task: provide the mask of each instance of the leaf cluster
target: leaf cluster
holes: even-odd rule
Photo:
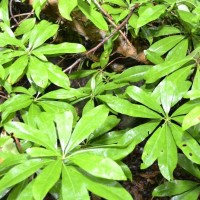
[[[78,70],[68,74],[60,66],[50,62],[49,58],[70,55],[84,57],[89,53],[82,41],[75,43],[68,41],[55,44],[54,39],[60,29],[59,24],[53,23],[41,18],[41,13],[47,0],[33,0],[32,5],[35,13],[32,17],[24,19],[18,24],[17,28],[13,28],[8,11],[9,1],[0,1],[0,85],[2,100],[0,105],[1,119],[0,123],[2,130],[0,138],[0,198],[23,200],[24,198],[40,200],[45,199],[46,195],[50,194],[56,199],[77,199],[89,200],[92,193],[105,199],[113,200],[134,199],[119,182],[128,180],[133,181],[131,171],[122,160],[130,154],[140,142],[146,141],[143,149],[141,169],[146,169],[156,162],[163,177],[166,181],[154,189],[152,195],[160,197],[169,196],[173,199],[198,199],[200,192],[199,180],[200,150],[200,102],[200,37],[199,33],[200,15],[200,2],[193,0],[164,0],[160,1],[134,0],[106,0],[102,2],[94,0],[73,0],[66,4],[65,0],[59,0],[57,4],[59,13],[65,20],[72,21],[73,12],[80,11],[87,19],[86,23],[91,23],[100,31],[104,31],[108,37],[101,44],[103,48],[98,56],[98,60],[87,63],[83,62],[84,67],[79,66]],[[125,37],[127,41],[139,40],[149,45],[144,52],[147,62],[126,68],[121,72],[111,72],[107,70],[111,62],[110,58],[114,51],[115,41],[120,37]],[[141,123],[119,130],[118,125],[123,115],[141,119]],[[195,181],[174,179],[174,171],[178,165],[194,177]],[[126,21],[126,28],[118,31],[127,31],[129,37],[120,32],[112,35],[113,31],[122,23]],[[73,82],[84,78],[85,84],[79,87],[73,87]]]

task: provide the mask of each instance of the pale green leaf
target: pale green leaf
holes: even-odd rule
[[[200,106],[197,106],[191,110],[184,118],[182,126],[183,130],[185,130],[191,127],[192,126],[193,126],[200,123]]]
[[[160,113],[163,113],[163,109],[161,107],[156,101],[156,100],[153,95],[150,95],[152,94],[146,92],[140,88],[136,86],[131,86],[126,89],[126,93],[133,99],[138,102],[143,104],[148,107]]]
[[[133,199],[129,193],[117,182],[116,181],[99,178],[92,176],[80,174],[80,172],[76,171],[76,177],[77,177],[85,183],[88,190],[97,195],[106,199],[113,200],[121,200],[122,198],[128,200],[133,200]]]
[[[42,20],[35,26],[31,32],[29,42],[29,50],[32,50],[40,46],[47,40],[56,34],[58,30],[58,25],[56,24],[52,24],[49,22],[45,20]]]
[[[8,122],[10,123],[6,123],[4,127],[5,127],[6,131],[8,131],[10,133],[12,132],[18,138],[30,141],[43,146],[47,148],[48,149],[52,150],[56,152],[54,148],[55,147],[51,145],[51,141],[50,140],[46,135],[46,134],[41,133],[38,129],[33,128],[23,123],[19,122]]]
[[[37,158],[42,157],[56,157],[60,156],[59,152],[57,152],[47,149],[39,147],[31,147],[33,148],[28,148],[26,151],[27,154],[31,156],[29,157],[39,157]]]
[[[43,166],[45,163],[45,161],[43,161],[35,159],[36,160],[31,160],[24,162],[21,164],[15,166],[6,173],[2,179],[1,177],[0,184],[0,190],[1,192],[7,188],[8,188],[22,181],[30,176]]]
[[[67,147],[66,152],[67,152],[73,149],[85,139],[95,130],[103,124],[106,119],[108,115],[109,111],[107,107],[103,105],[100,105],[91,110],[84,115],[82,117],[77,124],[72,134],[71,138]]]
[[[58,7],[60,14],[66,19],[72,21],[72,19],[70,15],[73,10],[77,5],[77,0],[72,0],[68,1],[68,2],[67,4],[65,0],[59,0]]]
[[[13,64],[9,66],[8,71],[9,75],[8,80],[8,82],[12,85],[18,81],[20,80],[20,79],[24,74],[26,68],[28,64],[28,58],[25,54],[24,56],[19,57]]]
[[[68,89],[70,85],[70,82],[68,76],[62,71],[60,67],[57,66],[52,64],[53,63],[48,63],[48,76],[50,81],[54,84],[58,86],[63,88]]]
[[[172,36],[166,37],[156,42],[150,46],[148,50],[152,52],[154,52],[161,56],[162,55],[164,54],[171,49],[182,40],[184,39],[184,36],[180,35],[176,35]]]
[[[178,61],[182,59],[186,56],[188,49],[188,39],[183,39],[182,41],[177,44],[174,48],[169,51],[167,55],[165,60],[168,61]]]
[[[163,14],[165,11],[166,7],[163,5],[158,5],[154,6],[146,6],[145,9],[144,9],[140,12],[139,13],[139,17],[137,21],[137,25],[136,28],[139,28],[150,22],[159,18],[161,14]]]
[[[165,137],[165,130],[164,125],[163,127],[159,127],[148,140],[146,144],[145,145],[142,156],[143,163],[141,164],[141,168],[144,169],[148,167],[153,164],[154,161],[159,157],[160,153],[162,150],[164,143],[163,137],[164,139]]]
[[[80,172],[78,172],[72,167],[63,165],[62,172],[62,186],[61,190],[62,196],[63,199],[72,200],[89,200],[90,198],[85,184],[84,180],[80,179],[82,178],[76,175]]]
[[[107,95],[99,95],[98,98],[99,99],[105,103],[113,110],[122,114],[123,114],[135,117],[152,118],[161,118],[161,116],[155,112],[142,105],[133,104],[128,101],[124,99],[122,99],[118,97]]]
[[[58,180],[60,176],[61,172],[62,165],[62,161],[60,160],[56,160],[47,165],[36,178],[33,184],[32,189],[33,195],[36,200],[39,200],[44,199],[44,198],[48,192],[55,184]]]
[[[106,157],[100,156],[85,152],[81,152],[83,153],[75,153],[74,155],[72,154],[69,158],[70,160],[81,168],[83,169],[94,176],[102,178],[117,180],[126,180],[126,177],[121,168],[116,162],[111,159]],[[84,161],[88,160],[87,161],[87,162]]]
[[[137,82],[144,79],[145,74],[150,67],[152,67],[152,65],[141,65],[137,66],[131,67],[125,70],[114,79],[114,82],[120,83],[125,82]]]
[[[56,122],[56,124],[57,132],[58,136],[62,151],[64,153],[66,147],[68,143],[71,136],[72,129],[73,123],[73,116],[72,112],[68,111],[65,111],[67,112],[56,114],[54,121]]]
[[[35,57],[31,56],[30,59],[30,61],[28,67],[29,72],[32,79],[34,83],[38,86],[42,88],[45,88],[47,86],[48,82],[48,73],[47,66],[44,64],[46,63],[41,61]]]
[[[19,25],[15,31],[15,35],[18,36],[24,34],[28,32],[34,27],[36,20],[36,18],[28,18],[30,19],[23,20]]]
[[[164,128],[164,132],[162,140],[164,141],[163,144],[163,146],[161,148],[160,154],[158,158],[158,163],[161,174],[168,180],[173,180],[173,172],[176,167],[178,159],[177,152],[177,150],[175,142],[170,129],[168,125],[164,125],[163,130]]]
[[[100,29],[103,30],[107,31],[108,30],[108,26],[105,20],[100,12],[98,12],[91,6],[82,0],[78,0],[78,6],[79,8],[88,19],[91,20],[92,24],[93,22],[95,26]]]
[[[86,51],[85,47],[83,45],[76,43],[72,43],[64,42],[66,43],[56,44],[47,44],[34,50],[33,52],[40,53],[46,55],[54,55],[58,54],[75,53],[80,53]]]
[[[182,66],[191,60],[192,58],[188,56],[189,57],[185,57],[185,58],[178,61],[172,62],[174,61],[167,61],[160,64],[156,65],[148,70],[145,75],[146,82],[148,83],[152,83],[161,78],[164,76],[165,76],[180,68]],[[152,75],[153,73],[153,77]]]

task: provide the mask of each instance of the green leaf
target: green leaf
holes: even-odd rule
[[[126,180],[126,177],[123,172],[121,168],[116,162],[111,159],[106,157],[100,156],[85,152],[81,152],[83,153],[75,153],[74,155],[72,154],[69,158],[70,160],[81,168],[83,169],[94,176],[102,178],[117,180]],[[87,159],[87,163],[86,161]]]
[[[168,51],[171,49],[182,40],[184,39],[184,36],[180,35],[174,35],[176,36],[172,36],[166,37],[156,42],[152,45],[150,46],[148,50],[152,52],[154,52],[161,56],[162,55],[163,55]]]
[[[25,180],[21,182],[16,185],[11,191],[10,193],[9,191],[9,195],[7,199],[8,200],[12,200],[17,198],[15,197],[19,197],[18,196],[27,184],[27,182],[29,181]]]
[[[127,145],[134,142],[135,146],[141,142],[147,137],[151,134],[158,125],[161,122],[158,120],[153,120],[146,123],[135,127],[125,132],[119,141],[119,144],[122,145]]]
[[[149,94],[140,88],[136,86],[131,86],[126,89],[126,93],[133,99],[138,102],[143,104],[148,107],[160,113],[163,113],[163,110],[159,104],[157,103],[155,98],[149,93]]]
[[[62,99],[71,100],[80,98],[86,96],[86,94],[85,94],[80,90],[72,88],[67,88],[69,89],[64,90],[66,89],[58,89],[54,91],[49,92],[40,97],[40,99]]]
[[[159,18],[161,14],[163,14],[165,11],[166,7],[163,5],[158,5],[154,6],[147,6],[143,9],[142,9],[141,13],[139,10],[139,17],[137,21],[137,25],[136,28],[139,28],[150,22]]]
[[[173,62],[171,61],[167,61],[163,63],[156,65],[148,70],[145,75],[146,83],[152,83],[161,78],[169,74],[178,69],[192,59],[190,58],[192,57],[187,56],[189,57],[185,57],[185,58],[178,61]],[[153,77],[152,75],[153,73]]]
[[[7,45],[13,45],[19,47],[21,47],[24,51],[25,47],[21,40],[19,40],[14,37],[9,36],[7,33],[0,33],[0,46],[3,47]]]
[[[36,125],[39,130],[44,136],[45,137],[49,139],[49,144],[56,149],[57,149],[57,135],[56,128],[54,122],[55,114],[51,112],[42,112],[37,116],[35,116]]]
[[[106,30],[108,30],[108,26],[106,22],[101,13],[97,12],[93,7],[89,5],[85,2],[82,0],[77,0],[78,2],[78,6],[79,8],[88,19],[91,20],[92,24],[93,22],[95,26],[102,30],[108,31]]]
[[[152,118],[161,118],[161,116],[155,112],[142,105],[133,104],[128,101],[124,99],[122,99],[118,97],[107,95],[101,95],[97,96],[97,98],[106,103],[110,108],[119,113],[120,113],[131,116],[135,117]]]
[[[5,1],[1,1],[0,4],[0,20],[1,20],[6,23],[6,25],[10,26],[9,9],[8,11],[9,7],[7,6],[9,5],[9,1],[7,0],[3,0]]]
[[[1,64],[0,65],[0,79],[4,79],[5,77],[5,70]]]
[[[44,198],[48,192],[55,184],[58,180],[60,176],[62,167],[62,161],[60,160],[56,160],[47,165],[36,178],[33,184],[32,189],[33,195],[36,200],[39,200],[44,199]]]
[[[15,31],[15,36],[18,36],[24,34],[28,32],[35,26],[36,18],[28,18],[30,19],[23,20],[19,25]]]
[[[164,139],[165,137],[165,126],[161,126],[163,127],[159,127],[148,140],[146,144],[145,145],[142,156],[143,163],[141,164],[141,168],[144,169],[148,167],[153,164],[154,161],[159,157],[160,153],[162,150],[164,143],[163,137]]]
[[[172,26],[166,25],[162,25],[164,26],[158,26],[158,29],[154,31],[155,27],[151,27],[153,28],[152,32],[153,30],[153,37],[158,37],[167,35],[168,37],[168,35],[177,34],[179,33],[180,35],[181,31],[177,28]]]
[[[59,26],[56,24],[52,24],[49,22],[45,20],[42,20],[35,26],[31,32],[29,41],[29,45],[28,49],[31,50],[32,50],[40,46],[47,40],[53,36],[57,33],[58,29]]]
[[[80,172],[76,171],[76,177],[77,177],[83,181],[88,189],[89,190],[93,193],[97,195],[106,199],[113,200],[121,200],[122,198],[122,197],[127,200],[133,200],[133,198],[131,196],[118,182],[95,177],[93,176],[80,174]]]
[[[26,151],[27,154],[31,156],[29,157],[39,157],[37,158],[42,157],[55,157],[60,156],[59,152],[57,152],[43,148],[37,147],[31,147],[33,148],[28,148]]]
[[[93,139],[100,136],[101,135],[109,131],[115,127],[120,121],[120,119],[118,119],[115,115],[112,115],[108,116],[104,123],[98,128],[90,135],[90,140],[91,138]]]
[[[171,49],[167,55],[166,60],[167,61],[178,61],[182,59],[186,56],[188,49],[188,39],[184,39],[176,45],[172,50]]]
[[[199,153],[200,147],[198,143],[189,133],[185,131],[185,132],[181,129],[182,128],[176,125],[177,124],[172,124],[171,127],[172,133],[175,141],[177,145],[187,157],[189,159],[195,163],[200,164],[200,157]]]
[[[164,62],[164,60],[157,52],[153,52],[149,50],[146,50],[145,52],[147,59],[151,62],[155,64],[159,64]]]
[[[32,127],[37,128],[37,123],[36,125],[37,117],[35,116],[39,116],[40,112],[41,114],[41,109],[36,104],[32,103],[29,108],[28,112],[25,112],[22,116],[24,122]]]
[[[56,124],[57,132],[61,147],[63,154],[68,143],[71,136],[73,121],[73,116],[72,112],[68,111],[65,112],[60,114],[56,114],[55,119]]]
[[[25,199],[30,200],[34,200],[32,192],[32,186],[34,182],[34,180],[32,180],[21,192],[17,198],[16,200],[24,200]]]
[[[72,19],[70,15],[73,10],[77,5],[77,3],[78,5],[77,0],[70,0],[66,5],[66,1],[64,0],[59,0],[58,7],[60,14],[66,19],[72,21]]]
[[[61,191],[63,199],[72,200],[90,200],[90,198],[87,190],[86,187],[84,180],[82,180],[80,176],[79,178],[77,175],[78,172],[73,168],[74,167],[68,166],[63,165],[62,172],[62,186]]]
[[[108,115],[109,111],[106,106],[102,105],[96,107],[95,108],[88,112],[84,115],[82,117],[77,124],[72,134],[71,138],[67,147],[66,152],[68,152],[73,149],[85,139],[96,129],[103,124],[106,119]]]
[[[10,65],[8,69],[9,73],[8,82],[12,85],[18,81],[22,77],[24,73],[28,63],[28,59],[27,55],[25,55],[20,57],[11,65]]]
[[[137,66],[131,67],[125,70],[118,76],[114,79],[114,82],[120,83],[125,82],[137,82],[144,79],[144,76],[147,70],[149,70],[149,68],[153,65],[141,65]]]
[[[0,169],[1,173],[2,171],[10,168],[10,167],[20,163],[26,162],[27,158],[27,156],[23,154],[19,154],[13,153],[9,150],[8,152],[5,151],[4,146],[5,145],[1,145],[2,152],[1,150],[0,155]]]
[[[47,161],[43,161],[35,159],[36,160],[32,160],[26,161],[21,164],[15,166],[6,173],[2,179],[1,177],[0,184],[0,190],[1,192],[7,188],[8,188],[22,181],[30,176],[43,166]]]
[[[52,64],[53,63],[48,63],[48,76],[50,81],[54,84],[58,86],[63,88],[68,89],[70,85],[70,82],[68,76],[62,71],[60,67],[57,66]]]
[[[178,157],[178,164],[185,170],[191,174],[199,179],[200,179],[200,172],[199,165],[196,164],[191,161],[183,154],[179,154]]]
[[[185,192],[182,194],[175,196],[172,198],[170,199],[173,200],[186,200],[190,199],[194,200],[198,200],[198,199],[200,192],[200,187],[193,187],[195,188],[190,190],[186,192]]]
[[[80,44],[75,43],[71,43],[65,42],[66,43],[56,44],[58,45],[52,44],[47,44],[44,46],[38,48],[33,51],[34,54],[34,52],[39,53],[41,53],[45,55],[54,55],[58,54],[73,53],[78,53],[85,52],[86,50],[84,46]]]
[[[0,108],[3,113],[2,116],[2,121],[4,121],[10,113],[12,113],[27,107],[31,104],[33,100],[31,96],[23,94],[19,94],[15,95],[7,100],[2,104]]]
[[[173,137],[169,126],[168,125],[164,125],[163,129],[164,132],[162,140],[164,141],[158,158],[158,163],[160,171],[164,177],[168,180],[173,180],[173,172],[176,167],[178,159],[176,145]]]
[[[177,109],[172,115],[172,117],[186,114],[190,111],[197,106],[199,106],[199,100],[191,100],[193,101],[189,101],[184,104]]]
[[[182,126],[183,130],[185,130],[191,127],[192,126],[193,126],[200,123],[200,106],[197,106],[191,110],[184,118]]]
[[[36,58],[37,57],[30,56],[30,61],[28,67],[29,72],[32,79],[36,85],[42,88],[45,88],[47,86],[48,82],[48,74],[47,65],[46,67],[45,62],[43,62]]]
[[[185,181],[179,180],[173,180],[175,181],[167,182],[155,188],[153,192],[153,196],[160,196],[158,197],[170,196],[180,194],[189,190],[196,187],[199,184],[196,182],[191,181],[183,180]]]
[[[10,123],[6,123],[4,127],[10,133],[12,132],[18,138],[30,141],[43,146],[47,148],[48,149],[52,150],[56,152],[54,148],[55,147],[51,145],[51,141],[50,140],[46,134],[42,134],[40,131],[25,124],[20,122],[8,122]]]

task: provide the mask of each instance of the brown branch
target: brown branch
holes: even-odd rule
[[[85,53],[85,55],[87,55],[94,52],[100,47],[103,45],[111,38],[124,26],[125,26],[128,21],[132,15],[133,11],[135,7],[133,7],[130,9],[130,13],[129,14],[122,23],[118,26],[116,28],[111,34],[103,39],[100,43],[90,50]]]
[[[98,2],[99,1],[93,0],[94,3],[99,9],[107,18],[106,18],[109,22],[114,28],[117,28],[117,25],[113,22],[112,18],[113,17],[109,15],[102,7]],[[124,33],[120,30],[119,31],[119,32],[125,40],[128,45],[131,46],[132,46],[131,42],[130,42]]]
[[[20,24],[19,23],[15,17],[14,16],[12,11],[13,1],[14,0],[10,0],[9,5],[9,9],[11,17],[16,23],[16,24]]]

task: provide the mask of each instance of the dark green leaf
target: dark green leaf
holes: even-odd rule
[[[185,131],[185,133],[179,126],[175,124],[172,124],[171,127],[172,133],[174,138],[177,145],[187,157],[189,159],[195,163],[200,164],[200,157],[199,150],[200,152],[200,147],[198,143],[189,133]]]
[[[170,196],[180,194],[189,190],[196,187],[199,184],[196,182],[191,181],[183,180],[185,181],[179,180],[173,180],[175,181],[167,182],[155,188],[153,192],[153,196],[160,196],[158,197]]]

